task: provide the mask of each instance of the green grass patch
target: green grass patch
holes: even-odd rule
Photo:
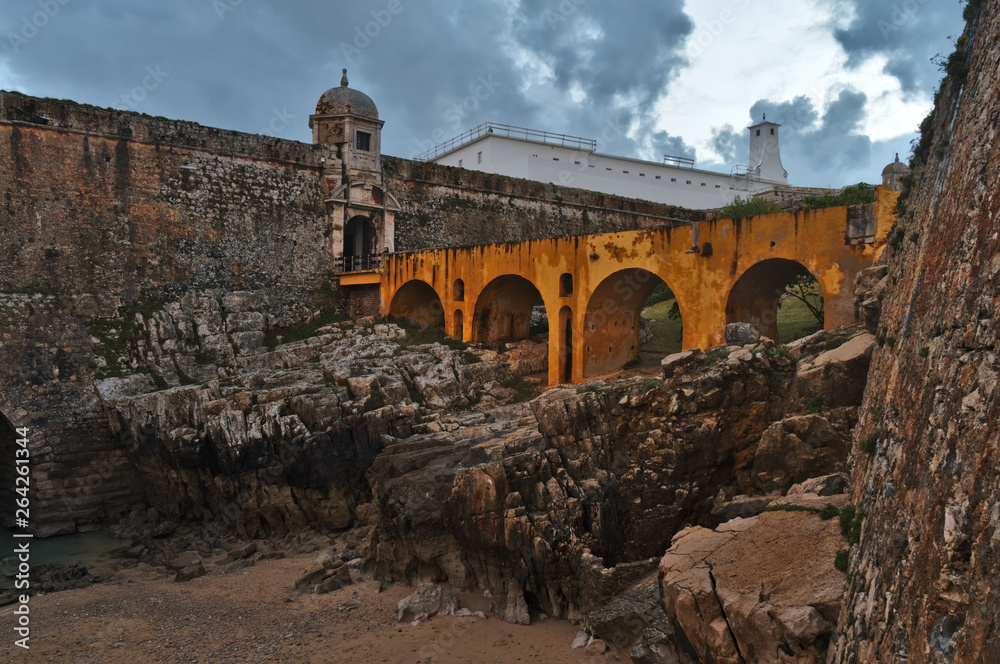
[[[647,378],[642,380],[639,384],[639,389],[644,393],[648,391],[656,388],[663,384],[663,379],[651,378]]]
[[[812,334],[820,330],[822,326],[804,302],[795,298],[787,297],[781,300],[777,316],[778,342],[784,344]],[[822,308],[822,297],[818,290],[807,295],[814,306],[818,308]]]
[[[719,347],[707,351],[702,359],[702,364],[707,365],[712,364],[718,361],[728,358],[730,353],[728,349],[724,347]]]
[[[597,384],[591,384],[576,388],[578,389],[575,391],[579,394],[594,393],[596,394],[601,392],[601,387]]]
[[[650,321],[650,330],[652,334],[650,340],[641,346],[640,350],[647,352],[654,352],[666,354],[680,352],[682,344],[682,323],[676,305],[676,301],[671,294],[669,298],[649,304],[643,311],[642,315]]]
[[[467,351],[467,344],[446,335],[443,326],[439,324],[420,326],[410,321],[396,320],[395,323],[406,330],[406,336],[396,342],[402,347],[410,347],[438,343],[446,346],[454,350]]]
[[[804,202],[804,210],[814,210],[832,207],[849,206],[872,203],[876,201],[875,186],[864,183],[844,187],[838,194],[813,197],[807,197]]]
[[[827,503],[819,512],[821,519],[826,520],[839,516],[840,511],[837,507],[830,503]]]
[[[425,400],[424,396],[420,391],[412,388],[409,392],[409,397],[412,402],[419,405],[425,405]]]
[[[862,525],[867,511],[867,507],[864,502],[856,506],[849,504],[842,509],[839,517],[841,533],[851,544],[855,544],[859,542]]]
[[[778,213],[782,211],[778,205],[771,201],[748,196],[745,198],[738,197],[730,203],[722,207],[719,211],[717,218],[722,219],[726,219],[747,218],[760,215]]]

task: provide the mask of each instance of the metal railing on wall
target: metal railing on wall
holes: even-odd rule
[[[597,147],[597,140],[564,134],[492,122],[486,122],[428,150],[413,158],[417,161],[427,161],[468,143],[484,135],[491,134],[536,141],[548,144],[571,147],[579,150],[595,151]]]
[[[358,256],[338,257],[334,258],[334,273],[340,273],[366,271],[377,271],[381,269],[385,257],[381,254],[371,254]]]

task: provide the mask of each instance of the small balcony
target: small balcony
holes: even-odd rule
[[[383,255],[379,254],[367,254],[366,255],[339,257],[334,258],[334,272],[338,274],[358,272],[376,272],[380,270],[383,264]]]
[[[352,286],[373,285],[381,283],[381,270],[384,260],[384,255],[376,254],[365,254],[365,255],[338,257],[334,259],[334,272],[339,278],[340,286]]]

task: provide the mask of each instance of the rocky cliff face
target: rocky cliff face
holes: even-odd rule
[[[862,333],[849,339],[823,333],[786,349],[764,344],[679,354],[665,360],[664,379],[637,379],[549,391],[532,402],[530,411],[468,415],[455,431],[434,431],[386,444],[369,474],[378,511],[369,518],[368,554],[378,575],[404,582],[447,581],[459,587],[482,589],[494,598],[494,612],[512,622],[529,622],[533,612],[584,620],[593,633],[628,649],[648,630],[660,635],[655,642],[635,645],[648,654],[673,642],[673,623],[656,614],[658,595],[648,607],[643,584],[678,531],[691,524],[711,527],[736,517],[753,517],[803,479],[846,469],[847,447],[873,336]],[[811,643],[823,655],[840,605],[821,602],[825,617]],[[833,569],[835,553],[844,545],[837,535],[816,554],[837,580],[834,593],[838,598],[843,575]],[[852,400],[827,404],[811,394],[824,380],[840,385],[842,399],[853,385]],[[829,501],[845,503],[843,498],[815,498],[808,509],[817,510]],[[861,380],[844,380],[861,366]],[[834,494],[847,483],[831,479]],[[795,610],[810,615],[808,601]],[[640,599],[630,603],[621,599],[631,593]]]
[[[967,30],[947,64],[948,75],[942,85],[933,114],[924,122],[922,139],[914,153],[915,178],[888,248],[879,338],[862,412],[852,476],[853,499],[868,506],[859,542],[851,552],[851,580],[839,626],[836,662],[1000,662],[1000,444],[998,438],[1000,406],[995,394],[999,373],[997,323],[1000,294],[1000,199],[997,195],[1000,161],[997,120],[1000,115],[1000,2],[969,2]]]

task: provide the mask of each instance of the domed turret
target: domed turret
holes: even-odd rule
[[[347,71],[345,67],[339,87],[329,89],[321,96],[317,104],[316,111],[316,116],[335,115],[351,115],[362,118],[378,121],[379,117],[377,107],[370,97],[363,93],[348,87]]]
[[[910,172],[909,167],[900,161],[898,153],[896,153],[895,160],[884,168],[882,172],[883,185],[887,186],[891,191],[901,191],[903,180]]]
[[[381,184],[380,145],[380,135],[383,122],[379,118],[377,107],[370,97],[359,91],[348,87],[347,70],[344,68],[340,86],[327,90],[320,98],[316,107],[316,113],[309,118],[309,125],[313,132],[313,143],[333,149],[347,168],[343,180],[368,179]]]

